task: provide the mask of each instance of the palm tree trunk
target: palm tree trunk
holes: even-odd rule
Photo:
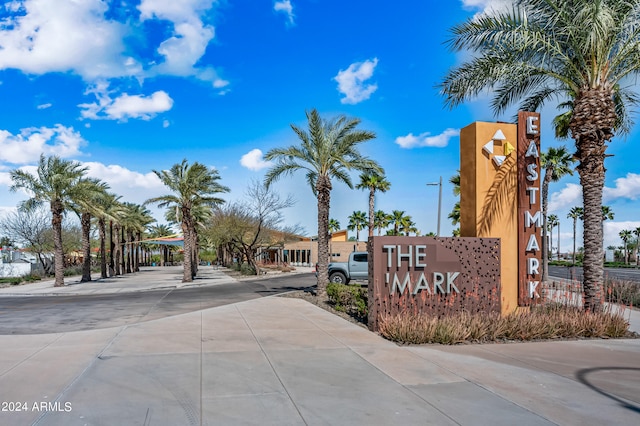
[[[110,251],[109,256],[109,276],[114,276],[115,274],[115,260],[114,256],[115,252],[115,245],[113,235],[114,230],[113,225],[113,221],[109,220],[109,247]]]
[[[329,281],[328,269],[329,257],[328,245],[329,237],[328,226],[330,206],[330,198],[331,184],[330,179],[326,176],[319,176],[316,184],[318,200],[318,265],[317,288],[317,295],[322,298],[326,297],[326,287]]]
[[[120,258],[121,260],[122,245],[120,239],[121,234],[120,229],[120,225],[115,224],[113,228],[113,232],[115,236],[114,243],[113,255],[114,263],[113,268],[114,266],[114,275],[121,275],[122,273],[121,265]]]
[[[51,202],[52,221],[52,225],[54,237],[54,263],[55,287],[59,287],[64,286],[64,257],[62,241],[62,202],[55,200]]]
[[[100,218],[98,221],[99,236],[100,244],[100,260],[101,278],[107,278],[107,271],[106,250],[106,242],[105,244],[106,236],[106,224],[104,218]]]
[[[91,281],[91,254],[90,237],[91,215],[87,212],[83,212],[81,215],[82,243],[83,251],[83,256],[82,275],[81,282],[86,282]]]
[[[542,185],[542,191],[541,198],[542,204],[543,224],[542,228],[543,232],[542,241],[542,281],[543,283],[548,281],[548,272],[549,250],[547,246],[548,236],[547,223],[548,201],[548,195],[549,185],[553,174],[547,170],[545,173]]]
[[[183,273],[183,278],[182,282],[193,282],[192,259],[192,248],[191,246],[192,242],[191,233],[190,212],[185,212],[183,209],[183,215],[182,228],[184,237],[183,242],[184,246]]]
[[[369,199],[369,205],[368,236],[369,238],[373,237],[374,233],[374,219],[375,211],[374,213],[375,195],[375,190],[372,188],[370,188]]]
[[[573,247],[572,264],[575,265],[576,259],[576,238],[577,222],[577,218],[574,218],[573,221]]]

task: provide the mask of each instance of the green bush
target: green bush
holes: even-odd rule
[[[3,277],[1,278],[0,279],[0,284],[6,284],[17,285],[21,283],[22,282],[22,278],[20,277]]]
[[[327,293],[329,300],[336,310],[342,311],[354,315],[360,319],[366,319],[368,312],[368,289],[359,285],[347,285],[336,283],[329,283],[327,286]]]

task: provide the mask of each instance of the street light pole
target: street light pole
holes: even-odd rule
[[[437,232],[436,234],[438,238],[440,235],[441,214],[442,194],[442,176],[440,176],[439,181],[440,182],[428,183],[425,185],[430,186],[439,186],[438,206],[437,225]]]

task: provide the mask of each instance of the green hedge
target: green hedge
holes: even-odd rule
[[[329,283],[327,286],[327,294],[330,302],[336,310],[343,311],[360,319],[366,320],[368,312],[368,289],[357,284],[351,285],[347,285],[336,283]]]

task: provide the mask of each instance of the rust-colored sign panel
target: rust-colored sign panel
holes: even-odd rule
[[[542,172],[540,166],[540,114],[531,112],[519,112],[518,117],[518,252],[518,306],[527,306],[541,299],[540,295],[542,272],[542,247],[541,232],[543,225],[541,206],[540,176]]]
[[[477,312],[501,312],[500,291],[500,243],[498,238],[451,238],[382,236],[370,238],[369,287],[369,329],[377,331],[380,318],[405,312],[417,314],[421,313],[439,316],[458,311]]]

